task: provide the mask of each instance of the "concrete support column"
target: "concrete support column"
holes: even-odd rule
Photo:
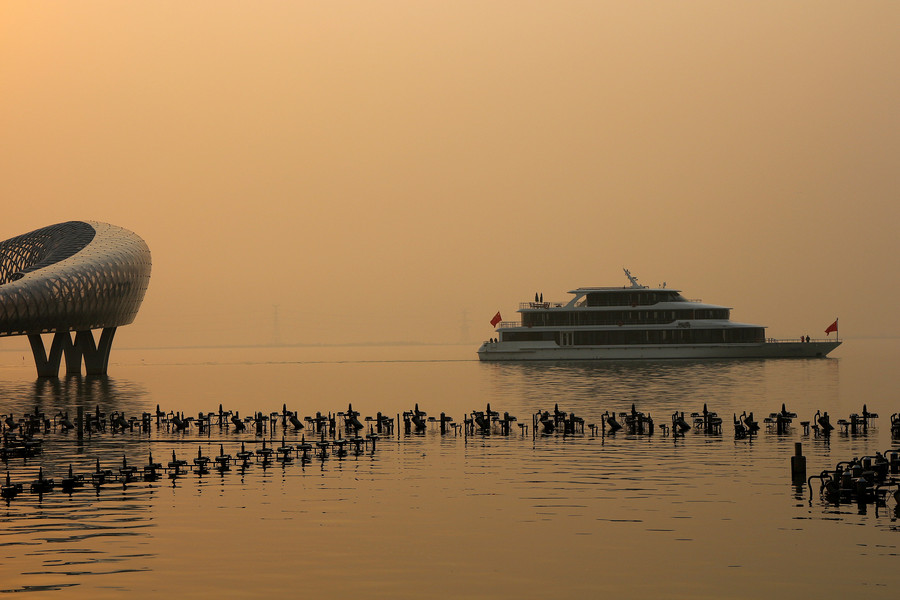
[[[69,332],[58,331],[54,334],[49,354],[46,353],[44,344],[40,334],[28,334],[28,338],[31,346],[39,378],[40,377],[58,377],[61,359],[64,352],[68,354],[69,350],[73,345]]]
[[[110,353],[116,327],[108,327],[103,329],[97,344],[90,329],[76,332],[74,342],[69,332],[58,331],[54,335],[48,355],[40,334],[29,334],[28,336],[39,377],[58,377],[61,360],[65,355],[66,375],[77,375],[81,373],[81,365],[83,359],[86,375],[103,375],[107,373]]]
[[[95,346],[94,336],[90,330],[76,332],[74,350],[79,353],[79,358],[84,357],[85,371],[86,375],[107,375],[109,358],[116,327],[108,327],[103,329],[98,342]]]
[[[70,338],[70,343],[66,346],[64,354],[66,370],[66,375],[79,375],[81,372],[81,356],[82,354],[78,346],[78,336],[83,332],[77,332],[75,335],[75,340],[73,344]],[[90,335],[90,331],[86,333]],[[70,337],[68,333],[66,337]]]

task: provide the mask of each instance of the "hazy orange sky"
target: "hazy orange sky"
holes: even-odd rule
[[[624,266],[648,284],[666,282],[689,297],[734,307],[733,319],[766,325],[773,337],[818,336],[839,315],[843,337],[900,335],[898,252],[900,143],[900,2],[677,2],[529,1],[43,2],[0,2],[0,193],[4,208],[0,240],[72,218],[98,220],[130,228],[146,239],[153,255],[153,275],[140,315],[115,338],[120,346],[407,341],[458,342],[466,319],[472,345],[494,334],[488,320],[498,310],[513,320],[518,303],[541,291],[546,299],[563,300],[578,285],[625,285]],[[3,349],[26,343],[6,338]]]

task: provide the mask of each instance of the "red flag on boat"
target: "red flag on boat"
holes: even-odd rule
[[[495,315],[490,321],[491,326],[495,326],[502,321],[500,312],[498,311]]]
[[[836,319],[832,324],[827,327],[825,331],[826,335],[830,334],[830,332],[837,332],[838,330],[838,319]]]

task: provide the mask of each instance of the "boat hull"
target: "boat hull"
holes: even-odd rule
[[[816,341],[812,342],[777,342],[710,344],[624,345],[614,346],[560,346],[553,342],[485,342],[478,350],[479,360],[486,361],[627,360],[700,359],[805,358],[823,358],[840,345],[841,341]]]

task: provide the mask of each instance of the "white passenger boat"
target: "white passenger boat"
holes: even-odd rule
[[[539,295],[534,302],[520,303],[521,322],[499,322],[496,328],[498,336],[483,343],[478,350],[479,359],[485,361],[559,360],[619,360],[761,358],[809,358],[824,357],[842,343],[837,339],[774,340],[765,338],[765,326],[730,321],[730,308],[684,298],[678,290],[643,286],[625,269],[630,285],[623,287],[582,287],[569,292],[575,296],[568,303],[546,302]],[[828,330],[836,331],[836,322]]]

